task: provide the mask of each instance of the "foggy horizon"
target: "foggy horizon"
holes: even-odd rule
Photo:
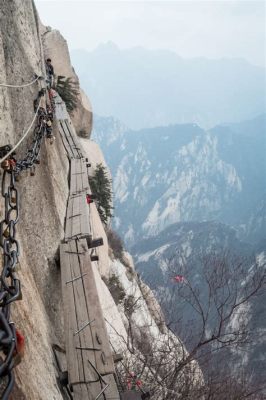
[[[232,58],[243,59],[256,66],[265,67],[265,2],[259,1],[237,1],[233,0],[225,1],[133,1],[83,1],[37,0],[36,4],[41,20],[44,24],[60,31],[68,43],[70,50],[82,49],[91,52],[103,43],[114,42],[121,50],[142,47],[149,50],[168,50],[185,59],[202,58],[215,59]]]
[[[110,46],[116,47],[120,51],[128,51],[136,49],[142,49],[146,51],[153,52],[166,52],[171,53],[175,55],[181,59],[189,61],[191,60],[204,59],[210,61],[233,60],[240,60],[249,64],[255,67],[262,68],[266,68],[266,64],[264,65],[256,64],[246,58],[239,56],[240,57],[234,56],[222,56],[212,57],[204,55],[193,56],[193,55],[185,57],[181,55],[174,50],[165,48],[149,48],[142,45],[134,45],[130,47],[121,47],[116,43],[111,40],[103,42],[97,44],[94,48],[89,49],[78,47],[70,48],[70,57],[72,52],[79,51],[84,51],[88,53],[91,53],[99,49],[105,47]]]

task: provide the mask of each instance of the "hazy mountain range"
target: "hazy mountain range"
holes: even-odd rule
[[[254,243],[264,239],[266,230],[265,178],[266,164],[265,153],[266,147],[265,134],[266,114],[255,119],[235,124],[221,125],[207,132],[194,124],[184,124],[133,131],[128,130],[115,119],[95,117],[93,138],[100,143],[112,172],[115,197],[115,226],[130,246],[142,238],[156,235],[168,226],[176,222],[216,220],[234,227],[237,231],[239,237]]]
[[[136,129],[181,123],[196,123],[205,128],[209,128],[226,121],[239,121],[255,117],[261,113],[265,112],[265,69],[250,64],[242,59],[226,59],[212,60],[204,58],[184,59],[173,52],[165,50],[149,50],[139,47],[122,50],[112,43],[102,44],[91,53],[84,50],[73,50],[71,54],[72,60],[81,82],[82,86],[89,95],[92,102],[93,109],[96,114],[117,117],[131,128]]]

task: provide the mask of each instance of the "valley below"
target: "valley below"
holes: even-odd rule
[[[202,129],[196,124],[181,124],[135,131],[128,129],[118,120],[111,117],[95,117],[93,139],[101,145],[113,177],[115,215],[112,228],[118,231],[133,255],[137,271],[145,282],[151,287],[164,311],[168,327],[181,338],[201,366],[207,381],[217,382],[217,362],[220,366],[219,375],[220,382],[230,381],[232,386],[244,379],[240,385],[243,389],[251,384],[254,391],[264,385],[266,340],[265,309],[266,302],[265,279],[266,262],[265,163],[265,114],[254,119],[235,124],[221,124],[209,130]],[[236,306],[240,298],[246,299],[241,306]]]

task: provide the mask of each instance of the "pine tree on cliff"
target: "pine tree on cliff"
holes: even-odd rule
[[[58,93],[66,104],[66,107],[69,112],[73,111],[77,106],[77,100],[79,93],[78,86],[77,82],[73,81],[72,78],[67,78],[64,76],[58,76],[57,79],[55,88]]]
[[[112,213],[113,208],[112,205],[112,183],[108,176],[106,168],[101,164],[97,164],[93,177],[91,177],[90,182],[92,193],[96,195],[97,200],[96,203],[99,214],[101,219],[104,224],[107,224],[109,219],[113,216]]]

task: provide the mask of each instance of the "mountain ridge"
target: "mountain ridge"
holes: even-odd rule
[[[199,220],[197,221],[216,219],[236,228],[241,238],[255,241],[264,236],[265,218],[263,202],[265,187],[264,173],[266,166],[264,157],[265,141],[264,136],[265,114],[257,118],[235,125],[217,126],[209,131],[205,131],[195,124],[187,124],[145,129],[138,131],[126,130],[116,121],[115,128],[111,123],[105,135],[99,136],[97,132],[101,131],[101,117],[96,121],[93,133],[94,140],[99,140],[111,168],[114,180],[115,202],[117,209],[114,225],[121,230],[128,244],[132,244],[137,241],[141,235],[146,236],[156,234],[170,224],[179,221]],[[260,220],[260,234],[257,238],[256,224]]]
[[[228,120],[240,121],[247,117],[253,118],[258,114],[265,111],[264,105],[265,93],[264,85],[265,79],[265,69],[251,64],[241,59],[223,59],[219,60],[199,59],[183,59],[175,53],[165,50],[161,51],[138,48],[122,50],[116,47],[106,45],[91,52],[72,51],[72,58],[80,78],[82,85],[90,94],[95,113],[103,115],[115,115],[132,129],[137,129],[174,123],[193,122],[207,128]]]

